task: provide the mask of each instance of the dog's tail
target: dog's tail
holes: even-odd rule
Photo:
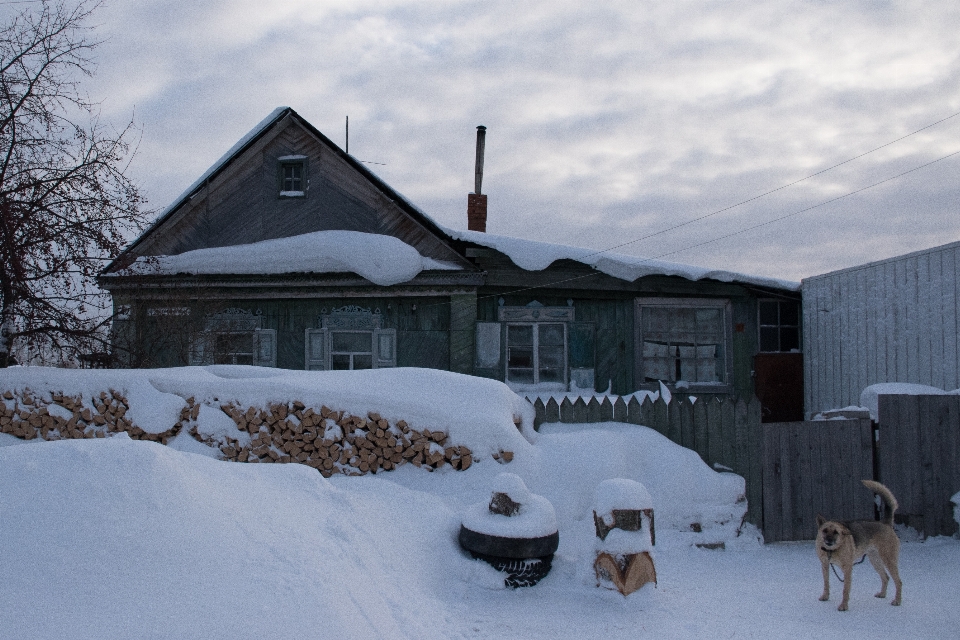
[[[874,493],[882,498],[886,505],[885,516],[882,522],[889,525],[893,525],[894,513],[898,507],[898,502],[890,490],[882,484],[871,480],[863,479],[863,484]]]

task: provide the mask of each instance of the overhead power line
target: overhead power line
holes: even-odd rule
[[[920,170],[947,159],[960,154],[958,150],[908,170],[863,187],[788,214],[707,240],[653,256],[641,259],[640,264],[699,247],[731,237],[793,217],[879,186]],[[539,289],[550,288],[578,280],[599,275],[593,272],[540,285],[522,288],[487,296],[479,299],[516,294]],[[586,258],[604,253],[607,251],[599,251],[582,257]]]
[[[736,208],[796,185],[871,154],[956,117],[960,115],[959,111],[946,117],[911,132],[898,138],[855,156],[794,181],[720,209],[689,220],[656,232],[596,252],[587,256],[603,254],[629,245],[664,234]]]

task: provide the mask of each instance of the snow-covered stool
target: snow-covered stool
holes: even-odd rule
[[[519,476],[511,473],[502,473],[494,478],[490,502],[478,502],[465,510],[459,535],[459,544],[476,559],[484,560],[497,570],[506,573],[505,585],[509,587],[534,586],[550,571],[553,555],[558,547],[559,539],[555,512],[551,503],[543,497],[531,493]]]
[[[627,596],[649,582],[656,584],[656,572],[651,553],[655,540],[653,505],[651,496],[642,484],[628,479],[610,479],[600,483],[596,491],[593,512],[597,538],[594,566],[597,578],[597,585],[615,589]]]

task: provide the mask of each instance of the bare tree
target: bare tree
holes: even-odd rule
[[[133,121],[118,132],[99,122],[97,106],[82,94],[79,81],[92,73],[91,52],[97,47],[87,23],[99,4],[82,1],[70,7],[61,0],[45,0],[20,13],[0,29],[0,269],[0,368],[9,365],[11,350],[24,345],[61,354],[87,348],[102,337],[110,299],[96,287],[95,278],[107,259],[118,254],[130,237],[141,229],[146,221],[139,192],[123,172],[132,154],[129,140],[133,134]]]

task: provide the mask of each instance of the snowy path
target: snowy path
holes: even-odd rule
[[[820,570],[810,542],[773,544],[751,550],[731,551],[675,551],[657,554],[658,589],[646,588],[626,599],[616,593],[574,586],[575,581],[561,565],[534,590],[494,592],[469,588],[449,600],[458,608],[454,618],[463,619],[464,635],[469,638],[601,638],[608,639],[646,637],[659,639],[748,638],[857,638],[888,639],[957,637],[960,632],[960,584],[955,573],[960,564],[960,541],[949,539],[904,543],[901,561],[905,600],[899,609],[873,596],[880,582],[868,562],[855,568],[849,612],[837,612],[839,583],[834,577],[832,601],[820,603]]]

